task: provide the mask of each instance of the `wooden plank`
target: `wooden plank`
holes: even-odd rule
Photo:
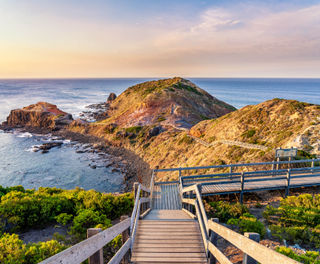
[[[283,255],[256,242],[222,225],[209,220],[208,224],[210,229],[225,239],[256,260],[261,263],[266,264],[272,264],[276,263],[287,264],[297,264],[300,263]]]
[[[142,262],[161,263],[165,263],[169,262],[176,263],[207,263],[207,259],[205,258],[197,257],[193,258],[187,257],[174,257],[176,258],[170,257],[157,257],[159,258],[153,257],[140,257],[138,258],[132,258],[131,261],[134,262]]]
[[[59,253],[39,263],[42,264],[57,264],[55,263],[64,264],[69,264],[80,263],[84,261],[104,246],[121,233],[126,229],[130,227],[130,218],[125,220],[87,239]]]
[[[150,243],[167,244],[175,244],[183,242],[184,243],[190,243],[188,244],[198,243],[202,241],[202,239],[201,238],[197,239],[191,239],[183,240],[183,241],[180,239],[156,239],[158,238],[150,239],[141,239],[140,237],[139,241],[136,242],[139,243],[147,243],[152,244]]]
[[[108,263],[109,264],[119,264],[120,262],[123,258],[130,248],[131,244],[131,238],[129,238],[125,243],[116,253]]]
[[[183,203],[187,203],[193,205],[195,205],[195,200],[194,199],[184,198],[182,200]]]
[[[158,252],[167,253],[165,252],[172,253],[188,253],[186,252],[193,253],[204,253],[204,248],[200,246],[192,247],[160,247],[156,246],[150,247],[145,247],[139,246],[141,247],[135,247],[133,248],[133,252]]]
[[[204,251],[204,247],[198,243],[186,243],[179,241],[181,242],[175,243],[166,243],[168,244],[160,243],[143,243],[140,241],[136,241],[134,248],[155,248],[153,247],[160,248],[170,248],[168,249],[175,248],[182,249],[186,248],[190,249],[191,248],[202,248]]]
[[[140,219],[143,219],[147,214],[148,216],[148,214],[151,210],[151,208],[148,208],[144,213],[140,215]]]
[[[193,191],[195,190],[196,186],[194,185],[193,185],[183,188],[182,193]]]
[[[182,254],[179,252],[140,252],[133,252],[132,258],[145,257],[157,257],[155,258],[164,257],[177,258],[182,257]],[[183,257],[191,257],[196,258],[200,257],[200,258],[205,256],[204,252],[185,252],[184,254],[183,252]]]
[[[219,262],[221,264],[232,264],[232,263],[220,250],[209,241],[208,244],[208,249],[214,256]]]

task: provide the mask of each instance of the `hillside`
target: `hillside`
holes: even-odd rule
[[[319,141],[320,119],[320,106],[291,100],[274,99],[255,105],[250,105],[217,118],[201,121],[189,130],[182,131],[177,129],[162,128],[154,133],[159,126],[155,124],[141,126],[123,127],[107,124],[94,124],[86,125],[74,123],[70,130],[78,132],[91,134],[104,138],[113,144],[129,149],[138,155],[153,168],[157,166],[164,167],[174,167],[195,166],[234,163],[240,162],[269,161],[274,160],[274,149],[280,147],[297,147],[305,152],[299,152],[306,157],[312,157],[309,153],[319,155],[320,151]],[[258,148],[249,148],[231,144],[226,144],[226,140],[252,144]],[[163,180],[177,179],[177,175],[165,176]],[[208,144],[203,144],[196,139],[200,139]],[[120,108],[120,101],[116,101]]]
[[[164,79],[146,82],[130,87],[119,96],[115,100],[111,102],[108,112],[109,118],[103,121],[103,123],[114,123],[122,127],[143,126],[158,123],[162,125],[170,125],[176,127],[189,128],[200,121],[207,119],[216,118],[235,110],[235,108],[215,98],[191,82],[180,77],[176,77],[171,79]]]
[[[220,140],[237,140],[243,142],[267,146],[268,148],[289,147],[296,147],[315,154],[320,154],[318,138],[320,130],[320,106],[291,100],[273,99],[257,105],[250,105],[239,110],[224,116],[218,119],[200,122],[191,129],[190,134],[194,136],[199,137],[206,142],[213,143]]]

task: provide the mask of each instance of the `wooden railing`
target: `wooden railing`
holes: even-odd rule
[[[135,198],[135,202],[133,211],[131,217],[127,217],[126,219],[115,225],[94,235],[79,243],[39,263],[42,264],[77,264],[89,259],[89,264],[104,264],[102,251],[104,246],[120,234],[127,237],[122,246],[108,263],[111,264],[118,264],[122,259],[127,264],[129,260],[130,249],[132,248],[135,238],[136,231],[138,227],[138,222],[139,218],[142,218],[147,215],[150,210],[151,198],[151,190],[139,183],[134,183]],[[150,186],[154,186],[152,182]],[[96,255],[98,257],[91,257]]]
[[[311,168],[312,167],[315,167],[315,164],[320,162],[320,158],[316,159],[299,160],[283,161],[262,162],[252,163],[239,163],[235,164],[215,165],[209,166],[187,167],[173,168],[157,169],[153,171],[158,172],[169,172],[178,171],[179,175],[179,177],[182,176],[182,172],[184,171],[210,169],[218,169],[229,168],[229,173],[232,173],[234,168],[239,168],[244,167],[242,168],[251,167],[257,167],[261,166],[265,167],[270,166],[271,171],[272,170],[279,169],[279,165],[288,165],[288,167],[295,164],[309,164]],[[305,165],[302,166],[306,167]]]
[[[208,220],[202,200],[201,195],[201,184],[194,184],[194,185],[186,187],[182,189],[182,196],[183,210],[189,214],[193,218],[198,220],[205,249],[210,264],[216,263],[217,261],[221,264],[233,264],[217,247],[217,237],[219,236],[228,241],[242,251],[245,255],[243,264],[251,263],[272,264],[278,263],[285,264],[297,264],[298,262],[283,255],[258,243],[253,240],[234,231],[218,223],[219,221],[217,218]]]

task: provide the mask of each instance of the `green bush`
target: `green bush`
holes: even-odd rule
[[[72,233],[81,237],[84,238],[86,237],[86,233],[88,228],[97,227],[104,229],[111,227],[111,220],[107,218],[104,214],[100,214],[98,211],[94,211],[90,209],[81,209],[78,214],[73,220],[73,224],[71,228],[71,233]]]
[[[0,239],[0,264],[14,264],[18,263],[25,264],[31,264],[38,263],[43,260],[53,255],[54,255],[67,248],[66,246],[59,243],[58,241],[54,240],[43,242],[24,244],[22,240],[20,240],[17,234],[9,234],[5,233]]]
[[[142,126],[132,126],[134,127],[129,127],[125,129],[126,132],[131,133],[137,134],[142,130]]]
[[[280,206],[277,208],[271,206],[267,206],[263,214],[269,223],[272,234],[280,239],[285,239],[290,242],[297,243],[304,243],[311,246],[320,247],[320,194],[313,196],[309,194],[303,194],[297,197],[293,196],[290,196],[280,202]]]
[[[240,230],[242,233],[247,232],[252,232],[259,233],[261,237],[264,237],[266,233],[266,230],[264,226],[257,218],[252,215],[248,213],[245,213],[237,219],[233,218],[228,220],[227,224],[239,226]]]
[[[7,230],[13,231],[18,230],[22,230],[30,228],[38,228],[57,221],[57,216],[63,213],[76,216],[80,209],[90,209],[94,211],[98,211],[111,220],[118,218],[122,215],[130,213],[133,207],[133,193],[128,193],[119,195],[105,194],[92,190],[86,191],[79,188],[72,190],[65,190],[54,188],[41,188],[37,191],[29,192],[12,191],[2,196],[0,204],[0,227],[3,226]]]
[[[319,252],[313,251],[306,251],[306,253],[304,254],[296,254],[291,248],[285,247],[281,246],[283,247],[278,247],[277,246],[276,251],[293,259],[303,263],[306,264],[320,264],[320,261]]]
[[[57,216],[55,218],[57,222],[63,225],[65,225],[70,222],[73,218],[73,215],[72,214],[62,213]]]
[[[225,223],[231,218],[238,218],[245,213],[246,213],[250,212],[246,206],[239,203],[231,203],[224,201],[219,201],[217,202],[209,202],[210,207],[209,216],[219,218],[220,222],[224,222]]]

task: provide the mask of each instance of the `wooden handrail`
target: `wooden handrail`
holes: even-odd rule
[[[281,161],[264,162],[252,163],[244,163],[220,165],[207,166],[191,167],[171,168],[159,169],[155,169],[155,172],[163,172],[174,171],[193,170],[203,169],[220,168],[240,167],[253,166],[272,165],[282,164],[286,164],[305,163],[311,163],[311,167],[314,162],[319,162],[320,160],[320,159],[309,159],[305,160],[301,160]]]
[[[263,264],[273,264],[277,263],[286,264],[298,264],[298,262],[260,244],[236,232],[220,224],[210,220],[208,221],[209,229],[216,233],[250,256],[259,262]]]
[[[121,222],[73,246],[41,262],[41,264],[54,264],[58,263],[63,264],[77,264],[83,262],[97,252],[118,235],[124,232],[125,230],[130,229],[130,237],[117,252],[109,262],[111,264],[118,264],[126,254],[133,245],[136,231],[138,226],[138,220],[140,216],[141,207],[144,208],[146,203],[150,203],[150,189],[140,184],[138,184],[133,212],[132,211],[132,216]],[[149,197],[140,197],[142,192],[149,193]],[[144,217],[150,210],[150,208],[144,211]],[[142,206],[140,205],[145,204]]]
[[[39,263],[42,264],[57,264],[55,263],[64,264],[70,264],[81,263],[87,259],[103,247],[118,235],[130,227],[130,218],[125,220],[97,234],[59,253]]]
[[[230,260],[210,241],[209,236],[210,231],[220,236],[224,239],[228,241],[238,248],[246,254],[263,264],[272,264],[276,263],[287,264],[295,264],[300,263],[290,258],[264,246],[232,230],[222,225],[211,220],[207,221],[207,216],[203,205],[198,183],[184,188],[181,190],[182,195],[191,191],[195,193],[195,199],[185,198],[182,199],[182,203],[190,204],[195,206],[196,212],[196,216],[199,223],[201,234],[205,248],[207,256],[209,252],[222,264],[231,264]],[[184,208],[184,210],[191,214],[193,214]]]

